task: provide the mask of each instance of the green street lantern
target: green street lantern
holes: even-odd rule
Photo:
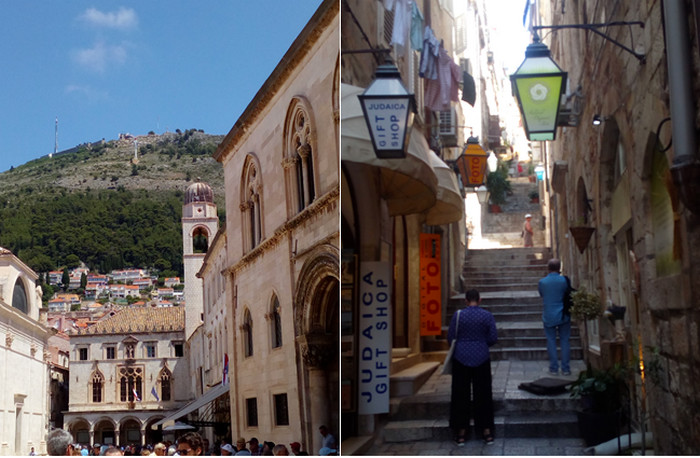
[[[486,153],[480,145],[478,138],[472,136],[468,138],[467,143],[462,153],[456,160],[457,165],[464,187],[477,187],[485,183],[485,172],[487,164],[488,153]]]
[[[526,49],[526,58],[514,74],[510,75],[513,92],[517,99],[527,137],[532,141],[554,140],[556,135],[557,121],[559,113],[561,96],[565,88],[567,78],[567,74],[552,60],[550,51],[545,44],[539,42],[539,37],[535,35],[532,43]]]
[[[401,80],[400,73],[395,65],[389,63],[378,66],[375,75],[375,79],[363,93],[358,96],[369,131],[376,156],[381,159],[396,159],[405,158],[416,108],[415,96],[407,91]]]

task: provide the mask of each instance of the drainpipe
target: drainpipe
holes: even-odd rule
[[[695,112],[691,76],[691,62],[688,17],[684,1],[670,0],[664,0],[663,5],[666,52],[669,82],[670,105],[674,156],[671,168],[674,184],[685,206],[694,214],[700,215],[700,162],[697,156],[697,146],[695,132]]]

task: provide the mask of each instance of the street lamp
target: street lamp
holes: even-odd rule
[[[488,203],[489,195],[490,194],[486,186],[482,185],[475,189],[476,196],[481,206],[485,204]]]
[[[414,95],[408,92],[402,82],[399,71],[393,63],[388,63],[379,66],[376,71],[374,80],[364,92],[358,96],[368,128],[376,156],[381,159],[405,158],[416,107]]]
[[[556,135],[557,121],[559,113],[561,96],[566,84],[567,74],[553,61],[549,48],[539,41],[539,37],[535,33],[533,41],[526,49],[526,58],[515,73],[511,75],[512,88],[522,114],[524,127],[529,140],[534,141],[554,140]]]
[[[471,136],[467,141],[467,143],[462,153],[456,160],[464,187],[478,187],[484,183],[485,173],[488,155],[479,144],[478,138]]]

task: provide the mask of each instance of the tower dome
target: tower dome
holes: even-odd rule
[[[213,203],[213,193],[212,188],[207,184],[199,181],[189,186],[185,192],[185,205],[195,202],[206,202]]]

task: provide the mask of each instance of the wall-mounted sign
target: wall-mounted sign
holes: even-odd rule
[[[391,288],[392,272],[390,263],[380,262],[363,262],[360,270],[359,325],[359,342],[358,349],[359,353],[358,414],[364,414],[389,413],[389,396],[391,353]]]
[[[441,335],[441,295],[440,262],[440,234],[420,234],[420,336]]]

